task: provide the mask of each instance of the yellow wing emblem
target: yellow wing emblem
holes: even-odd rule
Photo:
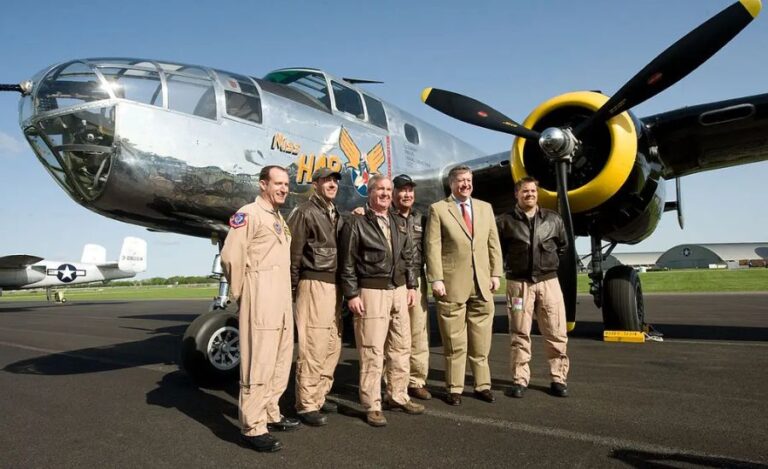
[[[350,136],[346,129],[342,128],[340,133],[339,144],[342,151],[348,159],[348,166],[359,168],[361,153],[359,149]]]
[[[385,160],[385,156],[383,146],[381,142],[379,142],[367,153],[366,160],[370,173],[379,173],[379,169]]]
[[[383,144],[379,141],[367,154],[363,155],[347,130],[342,126],[339,137],[339,145],[341,150],[348,159],[346,166],[362,171],[361,163],[363,163],[362,158],[365,158],[364,162],[367,167],[368,172],[373,173],[378,173],[379,169],[386,160]]]

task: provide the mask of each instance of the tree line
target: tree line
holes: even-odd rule
[[[183,285],[206,284],[217,284],[218,281],[207,276],[173,276],[168,278],[160,277],[155,277],[147,279],[135,280],[116,280],[107,282],[103,285],[113,287],[129,287],[152,286],[170,286]],[[81,285],[73,285],[67,288],[92,288],[95,284],[83,284]]]

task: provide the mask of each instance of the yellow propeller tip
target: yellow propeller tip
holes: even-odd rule
[[[570,332],[574,330],[576,326],[576,322],[567,322],[567,332]]]
[[[424,89],[421,94],[421,99],[425,104],[433,88],[431,87]]]
[[[753,18],[756,18],[760,12],[762,7],[761,0],[740,0],[740,2]]]

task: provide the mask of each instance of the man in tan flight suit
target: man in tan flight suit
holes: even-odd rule
[[[296,319],[298,334],[298,355],[296,369],[296,408],[301,422],[313,426],[327,425],[327,417],[322,414],[337,411],[337,404],[325,399],[333,384],[333,376],[341,351],[341,291],[337,287],[337,228],[339,224],[339,214],[334,203],[341,174],[323,166],[312,174],[313,193],[309,199],[294,209],[288,218],[291,235],[291,283],[296,301]]]
[[[366,420],[373,427],[385,426],[387,421],[382,412],[381,384],[384,356],[387,360],[387,392],[386,403],[390,409],[403,411],[409,414],[422,414],[425,407],[410,400],[407,391],[409,377],[410,333],[409,306],[413,305],[417,285],[413,262],[413,246],[404,220],[395,218],[389,211],[392,200],[392,181],[388,178],[377,173],[368,181],[368,203],[364,216],[352,216],[343,226],[339,243],[340,255],[340,279],[344,295],[353,314],[356,342],[360,357],[360,400],[367,413]]]
[[[290,275],[290,235],[285,222],[278,210],[288,196],[288,174],[284,168],[277,166],[265,166],[259,176],[260,193],[255,201],[240,208],[230,219],[230,229],[221,252],[221,263],[230,287],[230,294],[239,306],[240,364],[240,387],[239,406],[243,441],[257,451],[270,452],[281,450],[282,444],[267,431],[286,431],[298,428],[299,422],[281,415],[278,401],[287,386],[292,358],[293,336],[293,322]]]
[[[495,307],[492,293],[499,288],[502,269],[502,255],[493,210],[490,204],[471,197],[473,188],[471,168],[463,165],[452,168],[449,173],[451,196],[431,205],[427,225],[427,240],[425,246],[428,281],[432,282],[432,289],[437,302],[438,322],[444,346],[446,369],[447,404],[461,406],[461,395],[464,389],[466,361],[468,356],[474,378],[474,396],[486,402],[494,402],[495,398],[491,390],[491,377],[488,359],[491,345],[493,320]]]
[[[426,217],[419,211],[413,208],[415,201],[415,190],[416,184],[409,175],[401,174],[393,179],[394,191],[393,195],[394,215],[406,220],[408,232],[414,246],[414,268],[418,275],[418,281],[419,287],[416,291],[416,298],[413,305],[409,309],[411,332],[410,377],[408,388],[408,394],[412,397],[425,400],[431,399],[431,394],[426,388],[426,381],[429,368],[429,328],[427,298],[427,284],[423,262],[423,231],[426,224]]]

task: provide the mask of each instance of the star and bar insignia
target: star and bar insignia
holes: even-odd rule
[[[229,220],[229,226],[232,228],[239,228],[247,225],[247,214],[242,212],[238,212],[231,216]]]

